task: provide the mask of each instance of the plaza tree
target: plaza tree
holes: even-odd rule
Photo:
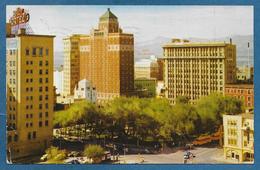
[[[105,151],[100,145],[86,145],[84,150],[83,155],[87,157],[92,160],[92,163],[100,163],[102,160],[103,155],[104,157]]]
[[[205,132],[212,133],[222,124],[222,115],[225,114],[231,114],[233,115],[242,113],[244,110],[243,102],[240,100],[233,97],[225,96],[221,94],[215,93],[213,93],[208,96],[203,97],[199,100],[195,106],[198,113],[200,117],[202,122],[201,127],[201,131],[205,133]]]

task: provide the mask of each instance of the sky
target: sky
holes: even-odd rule
[[[62,51],[63,47],[62,39],[65,37],[76,33],[89,34],[92,28],[97,28],[99,17],[109,8],[118,18],[120,26],[125,33],[134,33],[135,43],[140,43],[162,37],[188,38],[191,37],[212,39],[236,35],[253,35],[253,6],[92,6],[42,6],[44,5],[38,6],[29,5],[25,6],[19,6],[25,9],[29,11],[30,15],[30,19],[29,23],[35,34],[47,34],[56,35],[55,42],[55,51]],[[12,11],[16,9],[18,6],[6,6],[6,20],[8,21],[12,15]]]

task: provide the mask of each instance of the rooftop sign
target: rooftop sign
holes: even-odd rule
[[[21,8],[17,8],[14,12],[13,10],[13,15],[9,20],[9,21],[11,25],[11,29],[13,34],[16,34],[20,28],[24,28],[27,29],[28,25],[28,23],[30,19],[30,15],[25,9]],[[27,31],[29,30],[25,30]]]

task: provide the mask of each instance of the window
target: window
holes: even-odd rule
[[[40,68],[39,72],[40,76],[42,74],[42,70]]]
[[[26,56],[29,56],[29,49],[26,49]]]
[[[39,81],[39,83],[42,83],[42,78],[40,78]]]
[[[48,78],[46,78],[45,81],[45,83],[48,83]]]
[[[39,56],[42,56],[43,54],[43,48],[39,48]]]
[[[45,98],[45,100],[48,100],[48,95],[46,95]]]
[[[48,109],[48,103],[46,103],[45,106],[46,109]]]
[[[28,132],[28,137],[27,135],[28,140],[31,140],[31,132]]]
[[[48,61],[46,61],[45,64],[45,66],[48,66]]]
[[[39,66],[42,66],[42,61],[39,61]]]
[[[12,140],[12,136],[8,136],[8,142],[11,142]]]
[[[33,134],[33,139],[37,138],[36,137],[36,131],[34,131]]]
[[[45,89],[45,91],[48,91],[48,86],[46,86]]]
[[[48,117],[48,112],[45,112],[45,117]]]
[[[46,71],[46,74],[48,74],[48,68]]]
[[[42,113],[40,111],[39,116],[39,118],[42,118]]]
[[[47,57],[49,55],[49,51],[48,47],[45,51]]]
[[[32,55],[35,56],[36,56],[36,48],[33,48]]]
[[[42,87],[39,87],[39,92],[42,92]]]
[[[42,101],[42,95],[39,96],[39,101]]]
[[[14,141],[17,142],[18,141],[18,137],[17,133],[14,137]]]
[[[42,127],[42,121],[39,122],[39,127]]]
[[[39,109],[42,109],[42,104],[39,104]]]
[[[45,126],[48,126],[48,120],[45,121]]]

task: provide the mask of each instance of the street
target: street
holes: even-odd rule
[[[131,155],[122,155],[119,157],[120,163],[130,163],[137,164],[135,163],[154,164],[183,164],[184,160],[183,159],[184,151],[182,150],[178,150],[178,151],[170,153],[150,154],[145,154],[137,155],[139,154]],[[223,155],[223,149],[215,148],[198,147],[190,151],[196,156],[193,160],[190,160],[186,163],[191,164],[189,163],[201,164],[206,164],[225,163],[237,163],[224,160]]]

